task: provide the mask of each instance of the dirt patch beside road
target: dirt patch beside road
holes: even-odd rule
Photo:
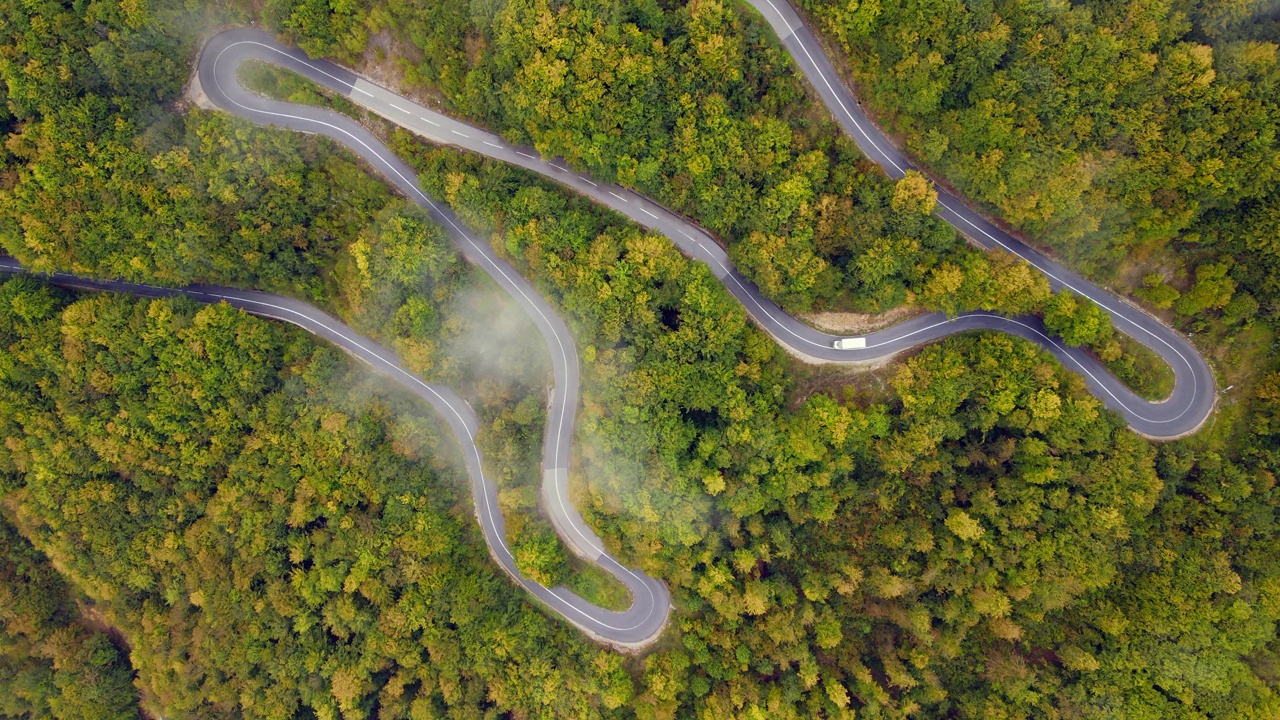
[[[894,325],[926,312],[924,308],[912,305],[904,305],[883,313],[873,314],[866,314],[847,312],[820,312],[797,314],[797,317],[810,326],[825,332],[859,334],[865,334]]]

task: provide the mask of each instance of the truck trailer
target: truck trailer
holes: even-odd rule
[[[865,337],[855,337],[851,338],[843,338],[835,340],[833,344],[834,349],[840,350],[859,349],[866,347],[866,341]]]

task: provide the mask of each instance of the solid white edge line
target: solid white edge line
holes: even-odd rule
[[[1097,304],[1111,315],[1121,319],[1162,343],[1177,355],[1188,368],[1192,384],[1191,399],[1179,415],[1164,421],[1148,418],[1134,411],[1073,357],[1072,361],[1098,383],[1124,410],[1142,421],[1155,424],[1165,424],[1177,421],[1190,410],[1198,393],[1198,382],[1190,362],[1178,349],[1154,333],[1129,319],[1106,304],[1094,298],[1035,263],[974,223],[962,213],[949,206],[944,199],[940,204],[958,218],[1009,252],[1067,288]],[[880,147],[845,106],[838,93],[816,63],[802,39],[796,35],[797,43],[804,51],[814,71],[821,79],[844,113],[869,143],[899,172],[904,172],[891,156]],[[795,337],[810,345],[818,347],[826,347],[821,343],[816,343],[793,332],[761,305],[753,296],[752,300],[769,319]],[[765,0],[773,9],[790,35],[796,34],[784,15],[771,0]],[[609,190],[614,197],[627,202],[625,198]],[[732,276],[724,265],[717,260],[722,269]],[[657,219],[653,213],[641,208],[647,214]],[[735,283],[741,287],[741,282],[734,276]],[[750,295],[746,288],[742,287],[743,292]],[[901,339],[897,338],[881,345]]]
[[[253,108],[240,104],[230,97],[221,86],[217,71],[217,66],[223,54],[231,48],[241,44],[262,47],[295,60],[328,76],[332,76],[306,62],[290,56],[278,49],[255,41],[238,41],[227,46],[214,58],[213,80],[220,94],[234,105],[251,113],[285,118],[329,128],[350,138],[362,146],[407,185],[412,188],[416,193],[429,207],[446,220],[449,225],[474,248],[479,256],[485,260],[516,290],[527,305],[533,309],[548,327],[552,329],[552,334],[558,345],[563,359],[567,364],[567,356],[561,339],[550,321],[517,283],[503,271],[501,267],[485,254],[478,244],[457,225],[449,215],[441,211],[419,188],[417,184],[411,182],[391,163],[367,143],[346,129],[319,120]],[[635,626],[624,628],[613,627],[586,614],[559,595],[556,591],[521,576],[522,581],[541,587],[548,593],[592,622],[602,627],[619,632],[627,632],[643,626],[653,614],[655,608],[650,608],[649,614]],[[561,448],[559,440],[563,433],[563,426],[565,418],[565,409],[562,405],[559,415],[559,431],[556,436],[555,455],[559,458]],[[601,557],[612,557],[602,548],[597,548],[578,528],[571,526],[587,546],[598,552]],[[643,585],[650,596],[651,600],[656,600],[651,587],[632,571],[614,560],[616,564]],[[505,539],[498,536],[498,542],[511,560],[514,567],[514,557],[505,544]],[[492,510],[487,494],[485,500],[490,515],[491,525],[496,536],[496,524],[492,519]],[[468,439],[472,445],[479,464],[479,452],[468,428]],[[413,375],[408,376],[420,384],[427,385]],[[562,497],[557,497],[563,511],[565,509]],[[480,476],[483,483],[484,477],[481,465]],[[461,423],[461,416],[454,410]],[[565,517],[573,517],[566,512]],[[602,608],[601,612],[611,612]],[[433,394],[439,394],[432,390]]]
[[[1094,299],[1087,294],[1080,291],[1070,283],[1066,282],[1055,276],[1052,273],[1029,261],[1019,253],[1018,253],[1010,248],[1003,242],[975,224],[961,213],[950,207],[944,202],[943,207],[957,217],[965,221],[969,225],[1002,247],[1016,256],[1028,262],[1041,271],[1048,277],[1056,281],[1065,287],[1079,294],[1096,303],[1105,310],[1106,310],[1114,317],[1118,317],[1124,320],[1133,326],[1139,328],[1148,335],[1158,340],[1180,357],[1191,371],[1191,376],[1193,384],[1196,382],[1194,370],[1185,356],[1176,348],[1162,338],[1126,317],[1118,313],[1113,309],[1109,307],[1105,304]],[[825,76],[817,66],[816,62],[814,62],[812,56],[799,37],[797,38],[797,42],[805,52],[818,75],[823,81],[827,85],[828,89],[832,94],[840,105],[842,110],[844,110],[846,114],[853,123],[866,138],[871,145],[877,149],[883,156],[884,152],[869,136],[868,137],[865,131],[844,105],[838,95],[830,85]],[[1110,392],[1106,385],[1097,380],[1095,376],[1084,367],[1080,366],[1083,371],[1096,381],[1095,382],[1115,400],[1120,406],[1124,408],[1132,415],[1146,422],[1156,423],[1167,422],[1172,422],[1178,419],[1183,415],[1190,410],[1190,402],[1187,408],[1182,411],[1184,412],[1177,417],[1170,420],[1160,421],[1153,420],[1144,417],[1134,412],[1118,398]],[[258,43],[247,41],[243,41],[249,44],[256,45],[267,48],[280,54],[284,55],[290,59],[308,66],[325,75],[332,78],[337,81],[349,86],[356,90],[358,90],[366,95],[372,95],[360,88],[354,86],[354,84],[348,83],[339,79],[319,68],[313,66],[306,62],[282,52],[275,48]],[[1001,316],[993,315],[989,315],[989,317],[996,317],[1013,323],[1021,326],[1035,333],[1045,339],[1049,344],[1062,350],[1063,354],[1072,359],[1075,364],[1079,365],[1079,362],[1072,356],[1070,354],[1065,347],[1061,346],[1051,338],[1046,335],[1015,320]],[[328,124],[313,120],[309,118],[303,118],[296,116],[291,116],[279,113],[270,113],[266,111],[263,111],[250,108],[244,108],[253,112],[270,115],[279,115],[305,122],[310,122],[325,126],[333,127],[335,129],[348,135],[351,135],[344,130],[345,129],[335,127]],[[769,313],[766,309],[762,307],[750,293],[746,293],[765,314],[769,319],[774,321],[776,325],[788,331],[793,335],[796,334],[787,328]],[[787,27],[789,34],[794,34],[794,33],[786,19],[773,3],[772,0],[766,0],[775,11],[782,21],[784,26]],[[746,291],[746,287],[741,287],[741,283],[723,264],[716,260],[717,264],[731,277],[733,277],[735,284],[739,285],[744,292]],[[893,160],[886,155],[886,159],[900,172],[903,170]],[[890,340],[881,343],[877,343],[876,347],[902,339],[901,337]],[[387,163],[389,167],[407,183],[409,183],[407,179]],[[624,202],[628,202],[626,199],[616,193],[610,192],[610,194]],[[685,237],[696,243],[699,242],[682,231],[680,231]],[[537,158],[521,152],[519,154],[525,157],[536,160]],[[809,344],[818,345],[818,343],[814,343],[804,338],[800,338]],[[588,540],[588,547],[595,549],[595,545]],[[1194,401],[1196,395],[1195,388],[1193,388],[1192,401]],[[581,178],[594,186],[596,184],[585,178]],[[454,223],[450,219],[449,223],[461,232]],[[427,200],[428,204],[432,206],[433,209],[437,209],[434,204]],[[463,236],[474,245],[474,241],[471,241],[469,237],[464,234]],[[557,166],[551,165],[558,170],[562,170],[564,169]],[[562,423],[564,418],[562,410],[560,419]],[[626,569],[628,573],[634,575],[634,573],[630,573],[630,570],[623,566],[623,569]],[[386,163],[385,159],[378,155],[379,159]],[[922,331],[922,330],[913,331],[911,334],[915,334]],[[609,557],[606,553],[602,553],[601,557]],[[427,120],[426,118],[422,118],[425,120],[432,123],[434,126],[434,121]],[[241,107],[246,107],[241,104],[232,102]],[[652,214],[645,210],[646,213],[654,217]],[[456,133],[465,137],[468,137],[461,133]],[[944,322],[951,322],[954,321],[950,319]],[[501,268],[494,268],[501,272]],[[590,619],[594,622],[598,622],[592,618]],[[506,549],[504,543],[502,548]],[[230,100],[229,95],[226,99]],[[533,309],[537,310],[536,305]],[[215,72],[215,81],[217,80]],[[554,593],[548,589],[548,592]],[[395,106],[392,107],[397,107],[397,109],[402,109]],[[563,351],[563,347],[561,347],[562,353]],[[221,90],[220,85],[218,90]],[[215,59],[215,66],[217,64]],[[354,138],[358,141],[360,139]],[[557,440],[557,447],[558,445],[558,438]],[[420,191],[417,192],[421,195]],[[361,144],[365,144],[362,141]],[[559,340],[557,335],[557,341]],[[583,539],[586,540],[585,536]],[[526,295],[526,300],[528,299]],[[541,314],[539,309],[539,314]],[[522,290],[521,293],[523,295]]]

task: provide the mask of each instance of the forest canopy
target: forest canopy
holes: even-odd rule
[[[221,306],[98,295],[78,299],[21,277],[0,287],[0,342],[5,362],[0,401],[7,444],[0,456],[6,500],[30,521],[29,535],[130,639],[141,687],[156,705],[183,717],[293,717],[304,708],[320,717],[417,716],[492,703],[549,717],[581,716],[591,704],[629,698],[632,686],[617,657],[588,645],[572,628],[550,621],[491,563],[469,512],[456,510],[466,486],[448,461],[455,453],[433,421],[339,355],[298,331]]]
[[[70,585],[15,527],[0,516],[0,717],[112,720],[134,720],[139,719],[137,690],[132,685],[133,673],[124,654],[105,633],[90,627]]]
[[[1180,184],[1105,237],[1080,236],[1080,257],[1107,259],[1179,236],[1192,253],[1187,276],[1141,280],[1152,301],[1205,324],[1240,385],[1201,436],[1158,446],[1135,436],[1036,346],[1000,334],[969,334],[927,347],[874,374],[822,376],[785,358],[707,271],[656,237],[528,173],[397,135],[393,145],[420,170],[425,186],[496,242],[569,319],[582,354],[584,394],[574,467],[575,500],[613,552],[670,584],[677,611],[661,646],[635,659],[591,645],[512,586],[488,560],[440,423],[302,332],[219,306],[66,293],[25,277],[0,286],[0,512],[34,550],[12,537],[8,558],[46,556],[72,599],[89,604],[127,639],[137,693],[168,717],[912,717],[1275,717],[1278,713],[1280,585],[1275,474],[1280,465],[1280,390],[1267,315],[1249,311],[1275,302],[1266,259],[1267,202],[1233,166],[1174,175]],[[914,294],[931,302],[1046,302],[1052,323],[1102,354],[1108,335],[1084,303],[1049,295],[1015,263],[970,253],[928,209],[920,181],[886,183],[826,121],[763,23],[741,5],[514,1],[494,4],[404,0],[367,4],[270,0],[259,17],[316,53],[356,61],[377,29],[422,50],[398,60],[408,82],[438,94],[452,110],[640,189],[707,224],[789,307],[889,308]],[[432,226],[334,145],[201,111],[172,112],[202,21],[247,22],[257,8],[230,4],[209,19],[177,2],[0,3],[5,146],[0,161],[0,244],[30,265],[174,284],[197,279],[286,291],[322,304],[399,351],[420,373],[457,384],[478,403],[509,507],[534,517],[525,492],[537,471],[539,363],[507,385],[487,383],[455,349],[467,325],[453,322],[479,282]],[[990,15],[990,27],[1040,28],[1062,16],[1079,32],[1020,36],[1015,52],[1043,57],[1058,36],[1138,43],[1165,75],[1138,74],[1136,83],[1183,90],[1174,118],[1153,137],[1095,134],[1093,143],[1148,170],[1084,198],[1120,215],[1178,155],[1160,143],[1199,139],[1197,97],[1236,92],[1235,113],[1270,104],[1265,38],[1209,36],[1212,56],[1190,46],[1207,5],[1182,34],[1164,33],[1162,9],[1129,3],[1132,23],[1091,4],[943,9]],[[72,683],[117,691],[130,671],[69,609],[16,604],[4,620],[5,664],[51,699]],[[866,42],[895,42],[885,23],[944,16],[864,1],[847,26]],[[531,566],[553,573],[539,526],[528,523]],[[1078,175],[1045,171],[1017,187],[1071,188]],[[33,640],[44,632],[77,639],[63,657]],[[1267,33],[1267,23],[1221,22],[1234,33]],[[1266,159],[1266,124],[1259,114],[1258,158]],[[1147,38],[1093,32],[1101,22]],[[945,163],[952,140],[928,136]],[[30,583],[57,584],[42,571],[24,570]]]
[[[1121,3],[1043,3],[923,1],[863,2],[800,0],[830,40],[847,53],[854,80],[865,90],[864,99],[906,143],[909,150],[970,196],[996,210],[1002,218],[1107,279],[1168,246],[1190,255],[1183,263],[1189,272],[1203,254],[1235,256],[1232,274],[1255,295],[1265,293],[1274,311],[1280,268],[1274,223],[1280,135],[1275,108],[1280,102],[1279,32],[1274,7],[1258,2],[1132,0]]]

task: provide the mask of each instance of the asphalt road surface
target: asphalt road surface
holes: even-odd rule
[[[46,278],[59,286],[84,290],[108,291],[153,298],[182,295],[208,303],[224,302],[252,314],[293,324],[335,345],[432,405],[458,439],[471,482],[475,511],[491,554],[517,581],[549,607],[594,638],[624,647],[640,647],[657,638],[666,622],[670,600],[666,585],[646,575],[630,570],[605,553],[601,541],[584,523],[566,499],[562,511],[572,518],[564,527],[570,532],[582,532],[573,540],[595,562],[627,585],[635,602],[626,612],[613,612],[593,605],[564,587],[549,588],[521,576],[505,540],[505,530],[494,483],[485,475],[475,440],[480,423],[471,407],[450,388],[426,382],[404,368],[392,351],[352,330],[345,323],[298,299],[262,292],[228,287],[197,285],[178,288],[86,278],[66,273],[57,273]],[[26,270],[12,258],[0,256],[0,272],[20,273]],[[565,407],[565,387],[558,381],[555,389],[560,408]],[[568,430],[555,432],[555,440],[566,447],[570,439]],[[575,357],[570,388],[576,401],[577,375]],[[571,405],[564,423],[571,429],[573,412]],[[556,370],[558,379],[566,368],[562,358]],[[517,278],[509,267],[503,268]]]
[[[1045,338],[1041,324],[1023,319],[1007,321],[1027,325],[1016,330],[984,322],[983,327],[1008,330],[1041,343],[1071,369],[1083,374],[1091,392],[1109,407],[1120,412],[1134,430],[1149,437],[1163,439],[1179,437],[1195,431],[1210,416],[1216,397],[1215,377],[1201,355],[1186,338],[1128,302],[1100,288],[998,228],[949,193],[939,189],[937,215],[985,248],[1000,248],[1018,256],[1046,274],[1054,290],[1066,288],[1095,302],[1110,314],[1115,327],[1160,355],[1175,373],[1175,388],[1170,397],[1156,404],[1136,396],[1084,352],[1064,348],[1055,339]],[[890,177],[898,179],[915,166],[871,123],[848,88],[841,82],[827,55],[788,0],[748,0],[772,27],[791,56],[839,124],[869,158],[878,163]]]
[[[1055,288],[1066,287],[1093,300],[1110,313],[1117,327],[1159,354],[1173,369],[1177,382],[1170,398],[1152,403],[1133,394],[1084,351],[1062,345],[1033,317],[1009,318],[987,313],[971,313],[950,319],[934,312],[864,336],[865,347],[838,351],[832,344],[840,337],[817,331],[781,310],[735,270],[723,249],[702,229],[641,195],[573,171],[563,163],[412,102],[331,63],[278,44],[269,34],[249,28],[224,32],[209,40],[199,60],[198,80],[211,102],[223,110],[256,122],[330,137],[364,159],[444,226],[465,257],[488,273],[534,321],[550,349],[554,379],[544,443],[543,502],[561,538],[575,553],[594,562],[623,582],[632,593],[633,606],[621,613],[595,606],[563,587],[547,588],[520,575],[507,545],[494,485],[484,474],[475,438],[478,423],[470,407],[450,389],[422,381],[400,365],[394,354],[321,311],[299,300],[260,292],[209,286],[170,288],[57,274],[50,279],[61,285],[155,297],[183,294],[206,302],[226,302],[248,312],[298,325],[372,366],[428,402],[445,418],[460,443],[471,480],[476,513],[491,554],[505,570],[543,603],[594,638],[621,646],[642,647],[659,637],[670,610],[670,595],[662,582],[617,563],[567,499],[568,466],[579,390],[579,364],[573,340],[564,322],[530,284],[483,241],[476,241],[450,210],[423,193],[412,170],[355,120],[329,110],[274,101],[241,88],[235,70],[243,60],[259,59],[290,69],[419,135],[526,168],[557,181],[667,237],[691,257],[706,264],[763,329],[794,352],[827,361],[871,361],[954,333],[972,330],[999,330],[1036,342],[1083,376],[1091,393],[1122,415],[1135,431],[1153,438],[1174,438],[1194,431],[1211,413],[1216,393],[1211,369],[1186,339],[1135,307],[1088,282],[985,221],[950,195],[940,192],[938,215],[984,246],[1005,248],[1044,272]],[[779,0],[749,0],[762,12],[841,125],[891,177],[901,177],[911,166],[869,122],[791,6]],[[16,262],[0,257],[0,271],[23,271]]]
[[[258,121],[302,129],[316,118],[333,116],[323,110],[269,102],[238,87],[234,67],[248,57],[268,61],[295,71],[400,126],[436,142],[449,144],[526,168],[565,185],[671,239],[690,257],[706,263],[760,326],[782,344],[803,355],[830,361],[869,361],[958,332],[981,329],[1004,331],[1033,341],[1050,351],[1068,368],[1082,375],[1091,393],[1120,413],[1136,432],[1158,440],[1180,437],[1196,430],[1211,413],[1217,393],[1211,369],[1187,339],[1138,308],[1096,286],[992,225],[948,193],[939,192],[938,215],[984,247],[1002,247],[1045,273],[1054,289],[1065,287],[1094,301],[1110,314],[1116,327],[1160,355],[1175,373],[1175,387],[1169,398],[1153,403],[1133,393],[1084,350],[1066,346],[1046,333],[1038,317],[1008,318],[982,311],[950,318],[935,312],[865,336],[865,348],[838,350],[832,347],[838,336],[816,330],[783,311],[736,271],[725,252],[707,233],[683,217],[628,189],[598,181],[572,170],[559,159],[542,159],[534,148],[511,145],[501,137],[439,113],[375,85],[327,61],[311,59],[298,49],[281,46],[267,33],[248,29],[229,31],[213,38],[205,48],[199,71],[207,93],[214,82],[237,96],[214,100],[220,107]],[[911,166],[865,117],[792,7],[781,0],[750,0],[767,18],[829,109],[869,157],[882,165],[891,177],[901,177]],[[359,147],[351,148],[375,165],[382,164]]]

